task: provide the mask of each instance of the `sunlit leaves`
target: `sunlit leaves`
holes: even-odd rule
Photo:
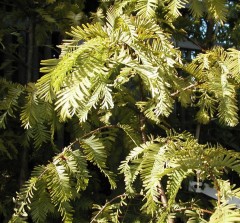
[[[202,16],[203,10],[201,2],[171,0],[161,1],[151,0],[137,0],[133,1],[116,1],[116,5],[110,7],[106,14],[106,19],[71,29],[69,34],[74,39],[64,42],[60,47],[62,51],[59,58],[43,61],[42,76],[37,83],[28,85],[24,104],[20,117],[22,124],[28,131],[28,136],[34,139],[34,144],[37,148],[50,139],[48,128],[54,129],[54,122],[74,120],[77,131],[70,129],[72,138],[76,136],[76,140],[55,157],[53,161],[42,167],[40,173],[36,168],[19,198],[21,205],[30,205],[32,217],[36,221],[44,221],[48,213],[57,210],[65,222],[72,221],[73,215],[72,201],[83,191],[87,189],[92,165],[102,173],[113,189],[117,187],[114,174],[108,166],[108,162],[112,158],[109,154],[116,152],[122,153],[118,160],[123,159],[119,169],[124,178],[126,194],[131,197],[139,196],[143,203],[142,211],[164,223],[178,202],[176,198],[184,179],[192,177],[198,172],[201,178],[213,181],[215,187],[217,182],[213,176],[219,179],[228,168],[239,173],[239,156],[218,146],[201,145],[189,134],[168,133],[164,138],[162,128],[159,132],[159,124],[173,113],[177,100],[184,106],[198,108],[196,116],[198,122],[206,124],[216,117],[222,125],[235,126],[238,122],[237,90],[239,82],[239,52],[235,50],[226,51],[219,46],[198,55],[189,65],[184,66],[179,49],[175,49],[171,35],[156,21],[155,11],[161,3],[166,13],[166,22],[171,22],[181,15],[181,11],[189,2],[191,11],[196,18]],[[113,124],[124,131],[119,134],[105,133],[107,139],[113,143],[124,134],[122,150],[116,151],[119,147],[106,142],[102,132],[103,124]],[[209,10],[217,21],[224,20],[224,15],[219,11],[223,1],[209,1],[202,2],[210,5]],[[157,130],[154,134],[162,137],[146,136],[151,129]],[[133,12],[124,14],[127,6],[133,7]],[[8,116],[16,110],[17,106],[10,107]],[[106,208],[106,213],[113,211]],[[221,190],[226,192],[224,185]],[[114,204],[108,206],[114,209]],[[73,152],[70,147],[77,149]],[[101,210],[101,206],[94,206]],[[44,202],[47,208],[43,207]]]
[[[203,15],[204,11],[204,6],[203,1],[199,0],[191,0],[189,1],[190,5],[190,8],[191,12],[193,15],[194,16],[197,18],[201,17]]]
[[[133,184],[137,179],[137,175],[140,175],[144,190],[144,201],[143,210],[153,215],[162,206],[167,208],[162,210],[158,219],[160,222],[164,222],[171,211],[176,203],[176,196],[181,188],[182,183],[185,178],[193,176],[195,173],[199,172],[202,180],[206,179],[213,180],[212,175],[218,179],[226,172],[228,168],[239,173],[240,169],[236,167],[239,166],[240,158],[239,154],[233,151],[229,151],[221,147],[210,147],[207,145],[200,145],[190,134],[178,134],[170,133],[168,137],[164,138],[157,138],[133,149],[127,158],[122,164],[120,168],[125,177],[126,188],[127,192],[132,193],[134,192]],[[223,196],[221,200],[223,207],[228,199],[238,193],[237,191],[229,193],[230,187],[222,181],[215,181],[215,185],[221,182],[221,187],[222,195],[227,194],[229,196]],[[235,216],[238,216],[238,210],[234,211],[233,210],[228,213],[232,216],[226,216],[226,221],[222,221],[223,215],[214,213],[212,217],[217,222],[232,222],[232,219],[236,219]],[[167,199],[161,201],[161,191],[162,187],[161,182],[163,179],[167,181],[166,195]],[[189,222],[193,222],[198,219],[197,212],[194,218],[189,212],[190,220]],[[224,212],[224,208],[220,210]]]
[[[239,76],[240,70],[240,52],[238,50],[234,49],[230,49],[229,48],[228,53],[230,57],[229,58],[228,57],[229,69],[233,78],[239,83],[240,83],[240,74]]]
[[[138,14],[143,16],[147,18],[150,18],[155,16],[155,11],[158,5],[158,0],[138,0],[136,5],[136,9],[138,12]]]
[[[238,67],[238,54],[233,50],[229,51],[231,52],[224,51],[224,49],[220,47],[216,47],[212,50],[208,51],[204,54],[200,54],[195,60],[187,66],[187,71],[193,75],[199,82],[205,82],[200,90],[201,94],[200,98],[197,105],[201,108],[197,114],[197,118],[200,122],[205,124],[209,122],[216,112],[220,123],[225,125],[232,126],[236,126],[238,122],[238,110],[236,96],[236,86],[233,81],[234,79],[238,84],[238,78],[236,74]]]
[[[171,20],[173,17],[173,19],[176,18],[181,15],[180,10],[182,8],[186,7],[187,1],[185,0],[169,0],[167,1],[166,1],[168,5],[167,6],[168,13],[167,15],[167,19]]]
[[[222,222],[230,223],[234,223],[238,221],[239,221],[240,215],[239,211],[234,209],[237,207],[233,204],[223,204],[219,206],[218,206],[213,214],[211,215],[209,223],[224,223]]]
[[[35,85],[30,83],[28,86],[28,94],[26,98],[26,102],[21,115],[21,120],[23,124],[23,126],[27,129],[31,127],[31,125],[32,125],[36,124],[37,120],[40,117],[37,117],[37,113],[39,108],[37,106],[39,102],[36,95],[36,90]]]
[[[190,0],[189,2],[189,6],[192,14],[197,18],[201,17],[205,14],[204,13],[208,15],[208,18],[213,19],[218,22],[222,23],[225,22],[227,13],[227,1],[225,0],[208,0],[204,1],[198,0]]]
[[[217,21],[221,22],[222,23],[226,20],[227,10],[226,6],[227,2],[226,0],[207,0],[207,2],[206,3],[209,15],[209,17],[211,17]]]

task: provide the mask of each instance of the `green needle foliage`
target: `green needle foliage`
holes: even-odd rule
[[[199,123],[207,124],[216,118],[221,125],[232,127],[238,124],[238,106],[237,96],[239,84],[239,51],[235,49],[226,50],[219,46],[198,55],[191,63],[187,64],[182,60],[181,51],[173,45],[171,30],[175,30],[173,22],[181,15],[181,9],[187,7],[195,18],[205,15],[222,24],[226,18],[225,1],[221,0],[190,1],[168,0],[161,1],[153,0],[119,0],[104,2],[108,7],[105,17],[101,15],[90,24],[74,27],[67,33],[72,37],[60,46],[61,54],[59,58],[42,61],[41,72],[45,74],[35,84],[31,83],[24,87],[1,80],[9,91],[4,91],[1,107],[1,127],[5,129],[8,117],[15,117],[15,113],[20,112],[21,125],[26,129],[29,141],[33,140],[33,145],[37,148],[50,141],[54,142],[54,138],[60,122],[70,124],[72,136],[70,145],[66,147],[48,163],[34,168],[30,177],[17,195],[15,211],[10,222],[27,222],[30,217],[35,222],[47,222],[50,216],[57,216],[64,222],[79,222],[82,216],[77,217],[77,205],[97,183],[96,173],[100,175],[109,186],[110,195],[93,205],[87,217],[87,222],[144,222],[173,222],[176,216],[181,215],[188,223],[201,222],[239,222],[240,212],[236,205],[228,204],[228,200],[233,197],[240,198],[239,188],[231,184],[226,178],[229,171],[240,173],[240,152],[228,150],[219,145],[200,144],[189,132],[178,133],[168,123],[177,103],[196,110],[195,118]],[[208,182],[217,190],[217,201],[211,206],[205,207],[193,199],[194,195],[189,193],[187,200],[181,201],[181,194],[186,183],[194,178]],[[160,21],[155,12],[161,9],[164,15],[164,23]],[[23,94],[24,102],[18,98]],[[170,29],[164,25],[169,24]]]

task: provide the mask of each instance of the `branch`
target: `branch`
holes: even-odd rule
[[[145,130],[145,117],[143,113],[140,113],[139,118],[140,126],[140,130],[142,138],[143,143],[146,143],[147,139],[147,136]],[[164,208],[167,208],[168,201],[167,197],[165,193],[165,191],[161,183],[161,181],[159,181],[159,186],[158,188],[159,196]],[[143,85],[141,80],[141,78],[140,81],[140,94],[141,100],[145,100],[144,99]],[[174,219],[169,219],[168,223],[174,223]]]
[[[205,82],[198,82],[194,84],[192,84],[182,89],[182,91],[185,91],[196,87],[204,83]],[[181,91],[178,90],[170,95],[173,97],[174,97],[178,95]]]
[[[102,129],[109,128],[120,128],[119,126],[115,125],[106,125],[108,126],[103,126],[89,132],[78,138],[74,141],[70,143],[67,147],[62,148],[62,150],[67,149],[71,149],[71,148],[74,144],[79,143],[80,140],[87,137],[92,135],[102,130]]]
[[[206,209],[197,208],[191,207],[187,207],[189,208],[183,208],[175,209],[175,211],[180,212],[187,210],[199,210],[203,213],[211,214],[215,213]]]
[[[208,163],[209,162],[205,162],[204,164],[208,171],[206,172],[208,172],[210,177],[214,184],[214,186],[217,191],[217,205],[220,206],[221,202],[221,194],[220,187],[218,183],[217,178],[213,172],[212,171]],[[204,160],[208,161],[207,159]]]
[[[125,192],[124,194],[119,195],[113,198],[108,202],[105,203],[105,204],[94,217],[91,221],[90,223],[93,223],[97,218],[103,211],[106,207],[114,201],[125,196],[126,196]]]
[[[198,42],[192,39],[188,36],[186,31],[184,30],[174,30],[174,34],[178,36],[179,39],[179,35],[183,38],[184,38],[190,42],[194,44],[200,48],[201,52],[205,52],[206,51],[203,46],[198,43]]]
[[[145,117],[143,113],[141,111],[139,115],[140,129],[142,140],[143,143],[146,143],[147,139],[146,133],[145,130]],[[140,82],[140,97],[142,101],[144,99],[143,84],[141,78],[139,78]]]
[[[160,196],[160,199],[162,203],[164,208],[167,208],[167,203],[168,203],[166,195],[164,189],[162,187],[161,182],[160,185],[158,188],[158,192]]]
[[[94,130],[89,132],[90,133],[87,133],[81,137],[79,138],[81,139],[87,137],[100,131],[103,129],[108,128],[121,128],[119,126],[115,125],[106,125],[108,126],[103,126],[98,128]],[[76,141],[80,141],[78,140],[80,139],[76,140]]]

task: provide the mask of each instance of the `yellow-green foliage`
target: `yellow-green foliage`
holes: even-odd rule
[[[90,173],[88,163],[94,164],[108,181],[112,189],[118,189],[116,174],[108,168],[109,160],[116,158],[121,167],[115,166],[111,169],[118,169],[124,179],[125,189],[122,195],[118,195],[104,205],[94,205],[95,212],[91,222],[119,222],[118,216],[122,215],[127,200],[140,198],[139,211],[150,222],[165,223],[178,209],[185,211],[189,222],[207,222],[202,216],[201,209],[196,203],[194,209],[191,202],[182,205],[177,198],[183,181],[196,176],[202,180],[210,180],[220,193],[215,209],[211,210],[210,222],[233,222],[240,218],[238,209],[231,205],[226,205],[226,195],[239,197],[239,190],[234,188],[225,181],[221,181],[224,173],[230,170],[240,173],[240,156],[238,152],[229,151],[219,146],[201,145],[188,133],[174,133],[165,121],[173,112],[177,100],[183,106],[197,108],[196,120],[204,125],[217,118],[220,124],[232,127],[238,124],[237,90],[239,86],[239,51],[233,49],[227,50],[217,47],[200,54],[190,64],[183,64],[180,50],[174,47],[171,35],[157,21],[155,11],[160,8],[164,9],[165,22],[172,25],[173,21],[181,15],[180,9],[188,7],[195,17],[206,15],[221,23],[226,19],[225,0],[188,1],[170,0],[159,1],[155,0],[116,0],[106,13],[106,17],[92,23],[71,28],[69,34],[72,39],[64,42],[60,47],[62,51],[59,59],[42,60],[41,72],[45,74],[34,84],[30,82],[26,88],[8,83],[8,90],[1,102],[0,127],[6,127],[6,117],[13,117],[18,105],[18,98],[24,92],[25,103],[21,108],[20,117],[22,125],[27,131],[29,138],[33,138],[35,147],[39,147],[44,143],[53,139],[58,123],[75,121],[71,130],[76,139],[60,153],[55,156],[52,161],[45,165],[35,167],[30,178],[17,196],[15,212],[10,222],[23,222],[29,212],[34,222],[45,222],[49,213],[59,212],[64,222],[73,222],[74,209],[71,202],[79,197],[89,186]],[[167,136],[154,136],[148,135],[146,122],[157,128],[161,127],[166,130]],[[122,143],[120,153],[113,145],[118,140]],[[118,134],[109,134],[113,129],[118,129]],[[187,73],[187,78],[182,77],[179,71]]]

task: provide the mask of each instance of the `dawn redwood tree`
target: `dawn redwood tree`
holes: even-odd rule
[[[72,28],[68,34],[72,37],[61,45],[61,54],[59,58],[42,61],[41,71],[44,75],[36,82],[23,86],[2,80],[0,84],[6,87],[2,94],[1,125],[7,125],[8,119],[20,113],[20,120],[29,140],[33,140],[33,145],[39,147],[48,141],[53,143],[59,123],[65,123],[69,132],[70,143],[57,154],[47,163],[35,167],[30,177],[15,198],[16,207],[10,222],[49,222],[59,221],[68,222],[180,222],[207,222],[211,223],[239,222],[240,212],[236,204],[228,204],[228,200],[233,197],[240,197],[239,187],[233,185],[228,177],[228,172],[240,173],[240,152],[225,149],[220,145],[200,144],[189,132],[181,132],[172,125],[171,115],[175,112],[176,103],[188,108],[194,108],[194,118],[199,123],[206,125],[216,119],[222,125],[233,127],[238,124],[238,110],[237,95],[240,81],[239,62],[240,52],[233,48],[226,50],[219,46],[214,47],[200,54],[190,63],[183,62],[180,50],[174,47],[172,35],[175,30],[174,22],[181,14],[181,9],[187,8],[196,20],[203,15],[221,25],[226,20],[227,6],[224,0],[186,1],[172,0],[118,0],[104,1],[103,6],[93,15],[92,23]],[[217,201],[211,203],[208,199],[187,191],[186,186],[191,179],[206,181],[217,190]]]
[[[65,36],[65,32],[70,25],[78,25],[87,20],[86,14],[82,11],[85,10],[84,1],[63,0],[44,0],[40,1],[18,0],[14,1],[8,0],[0,0],[0,76],[17,83],[25,84],[31,81],[36,81],[39,77],[39,60],[58,56],[58,50],[53,46],[60,43],[60,39]],[[2,122],[5,116],[2,110],[6,109],[4,99],[9,85],[5,82],[1,82],[1,102],[0,149],[0,185],[0,223],[11,213],[11,209],[12,197],[22,184],[28,179],[29,173],[32,168],[31,166],[36,164],[36,160],[41,159],[38,154],[41,154],[40,150],[36,152],[36,150],[24,139],[26,135],[20,126],[19,117],[8,121],[6,127]],[[45,151],[44,160],[49,159],[54,154],[53,150]],[[58,128],[58,139],[56,144],[60,145],[64,141],[60,135],[62,129]]]

